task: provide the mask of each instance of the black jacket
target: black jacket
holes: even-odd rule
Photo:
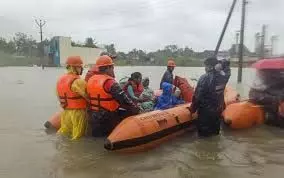
[[[203,112],[214,113],[221,114],[224,108],[224,91],[227,83],[230,77],[230,69],[227,69],[222,72],[218,72],[214,70],[212,70],[205,74],[201,76],[197,84],[193,98],[192,104],[191,107],[191,112],[195,112],[198,111],[198,113]]]

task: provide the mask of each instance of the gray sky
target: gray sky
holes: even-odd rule
[[[114,43],[119,50],[126,51],[135,48],[137,48],[149,51],[155,50],[169,44],[176,44],[181,47],[189,46],[197,51],[201,51],[205,49],[214,49],[218,39],[226,17],[230,7],[232,0],[81,0],[77,1],[73,0],[0,0],[0,36],[11,38],[15,32],[21,31],[32,35],[39,41],[39,36],[37,27],[34,22],[34,18],[43,18],[48,22],[44,28],[44,36],[49,38],[53,36],[71,36],[73,41],[82,41],[89,36],[93,37],[101,44],[105,44]],[[246,44],[250,49],[254,49],[254,34],[261,30],[262,24],[269,24],[267,43],[270,44],[270,35],[279,35],[278,47],[277,52],[284,53],[284,9],[284,0],[251,0],[247,7],[248,13],[246,24]],[[221,48],[228,49],[235,40],[235,32],[240,28],[240,17],[241,1],[239,0]]]

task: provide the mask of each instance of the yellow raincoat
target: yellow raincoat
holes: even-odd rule
[[[87,113],[85,109],[67,109],[69,110],[64,110],[61,114],[61,127],[58,131],[58,133],[65,135],[71,135],[72,140],[78,139],[86,134],[88,122],[87,119]],[[86,84],[85,80],[81,79],[77,79],[72,83],[71,88],[72,91],[77,93],[85,98],[87,98],[86,89]],[[76,73],[72,67],[68,69],[68,74],[72,73],[76,74]]]

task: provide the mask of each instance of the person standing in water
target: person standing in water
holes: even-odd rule
[[[197,111],[198,116],[197,121],[197,125],[198,135],[202,137],[207,137],[219,134],[220,128],[221,119],[221,115],[224,109],[225,104],[224,103],[224,91],[227,83],[230,77],[230,70],[229,63],[225,60],[220,63],[218,61],[215,57],[207,58],[204,63],[206,74],[202,75],[199,80],[196,87],[192,103],[190,107],[190,110],[192,114]]]
[[[130,100],[126,94],[121,88],[119,84],[115,81],[114,68],[114,64],[110,56],[104,55],[98,58],[96,62],[96,67],[98,68],[98,72],[91,77],[88,81],[87,86],[87,91],[90,101],[89,109],[90,119],[90,123],[92,130],[92,136],[97,137],[101,137],[109,135],[114,128],[125,118],[129,116],[134,115],[139,113],[139,108]],[[123,113],[120,108],[124,109]]]
[[[173,72],[175,67],[176,67],[176,65],[173,59],[171,57],[168,61],[167,65],[167,69],[164,74],[161,80],[160,85],[160,89],[162,89],[162,86],[163,82],[170,83],[168,84],[173,84],[174,82]]]
[[[86,131],[87,125],[87,116],[86,112],[87,104],[86,97],[87,99],[86,88],[86,83],[83,79],[79,78],[83,71],[83,66],[82,68],[83,62],[79,56],[72,56],[67,58],[66,65],[67,73],[60,77],[57,83],[57,94],[61,107],[65,110],[61,114],[61,127],[57,132],[64,135],[71,135],[72,140],[78,139],[84,135]]]

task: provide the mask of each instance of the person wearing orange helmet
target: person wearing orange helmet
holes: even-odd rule
[[[96,65],[93,65],[88,71],[85,77],[85,81],[87,82],[94,74],[98,73],[98,69]],[[101,56],[106,55],[112,58],[112,60],[116,59],[117,56],[115,55],[113,55],[107,52],[103,52],[99,55]]]
[[[77,139],[81,137],[85,134],[87,126],[87,115],[86,111],[87,105],[86,83],[83,79],[80,78],[80,75],[82,75],[83,69],[83,62],[79,56],[69,56],[66,61],[66,65],[67,73],[63,75],[58,79],[56,87],[58,99],[63,110],[61,114],[61,127],[57,132],[64,135],[71,135],[71,139]]]
[[[160,84],[160,89],[162,89],[162,83],[165,82],[171,84],[173,84],[174,79],[173,74],[174,69],[176,66],[176,65],[173,59],[171,58],[169,58],[167,65],[167,69],[162,78]]]
[[[115,81],[114,68],[114,64],[111,57],[107,55],[103,55],[98,58],[95,65],[98,70],[87,82],[87,91],[90,102],[89,103],[89,107],[90,125],[92,129],[92,136],[96,137],[100,137],[109,135],[114,128],[119,124],[122,119],[128,116],[137,114],[139,113],[139,109],[128,97],[124,91],[123,91],[118,82]],[[122,113],[120,108],[123,108],[125,112]]]

